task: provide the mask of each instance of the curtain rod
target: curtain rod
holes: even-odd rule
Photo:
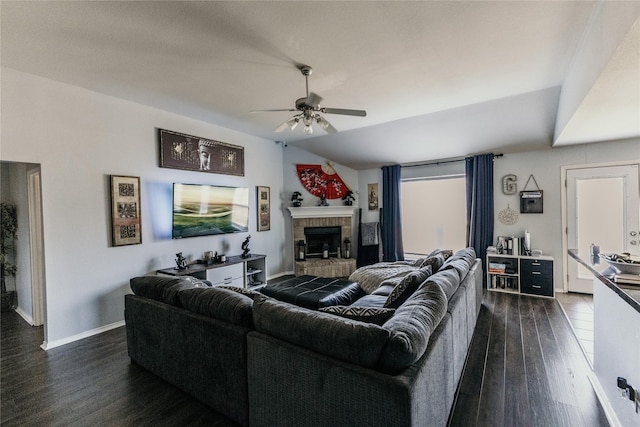
[[[450,163],[454,163],[463,161],[467,158],[465,157],[461,157],[457,158],[454,158],[446,160],[442,160],[438,161],[421,163],[401,164],[401,168],[405,168],[423,166],[437,165]],[[504,154],[500,153],[494,155],[494,159],[496,158],[503,157]]]

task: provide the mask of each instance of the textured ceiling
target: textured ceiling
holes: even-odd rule
[[[598,3],[591,1],[478,1],[280,2],[270,1],[254,2],[1,2],[1,65],[274,140],[283,140],[329,159],[359,169],[394,163],[407,163],[454,157],[493,150],[506,152],[548,148],[552,146],[562,88]],[[368,117],[325,116],[339,132],[329,136],[318,128],[308,137],[299,126],[295,131],[272,132],[293,113],[250,113],[257,109],[293,108],[295,100],[305,95],[305,80],[296,66],[304,63],[313,67],[309,89],[323,97],[323,107],[366,109]],[[640,111],[638,99],[627,94],[639,84],[638,67],[629,75],[629,57],[637,59],[637,37],[630,36],[609,65],[621,92],[627,95],[625,110]],[[611,83],[600,82],[583,105],[619,104],[608,97]],[[621,135],[599,128],[603,138],[616,139]],[[581,128],[574,119],[566,134]],[[572,137],[567,142],[591,142]]]

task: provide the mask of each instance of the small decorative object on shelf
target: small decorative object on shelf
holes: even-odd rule
[[[244,241],[241,246],[241,248],[243,252],[241,255],[242,258],[246,258],[250,256],[249,239],[250,241],[251,236],[249,235]]]
[[[328,259],[329,257],[329,247],[328,243],[324,243],[322,247],[322,258],[324,259]]]
[[[295,191],[292,195],[291,200],[293,203],[293,207],[300,207],[303,200],[301,193],[297,191]]]
[[[350,258],[351,246],[351,241],[347,238],[345,238],[344,243],[343,241],[344,247],[343,254],[344,258]]]
[[[300,261],[305,261],[306,257],[306,244],[304,240],[299,240],[297,244],[297,260]]]
[[[208,265],[212,264],[214,262],[215,258],[212,251],[205,251],[203,255],[202,262],[203,264]]]
[[[348,190],[344,196],[342,198],[343,201],[345,206],[352,206],[353,202],[355,199],[351,190]]]
[[[176,262],[177,266],[176,269],[179,270],[183,270],[187,269],[187,262],[186,258],[182,255],[182,252],[180,252],[176,254]]]
[[[329,204],[327,200],[326,195],[327,194],[323,193],[322,194],[320,197],[319,207],[320,206],[329,206]]]

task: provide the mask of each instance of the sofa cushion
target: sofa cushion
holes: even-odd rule
[[[384,308],[384,305],[389,295],[376,295],[372,294],[370,295],[366,295],[352,303],[350,306],[355,307],[373,307]]]
[[[397,308],[409,298],[423,281],[427,279],[431,274],[431,266],[427,266],[416,270],[406,275],[393,289],[389,294],[384,306],[390,308]]]
[[[467,247],[469,248],[464,248],[458,251],[446,260],[442,267],[443,270],[450,269],[457,269],[461,283],[465,278],[474,262],[475,262],[476,256],[475,250],[471,247]]]
[[[199,287],[209,287],[204,281],[187,276],[176,277],[156,275],[143,276],[130,279],[130,284],[133,294],[180,307],[181,305],[178,294],[181,290]]]
[[[412,262],[399,261],[397,262],[383,262],[361,267],[357,269],[350,275],[348,280],[358,283],[363,290],[368,294],[374,293],[385,280],[395,278],[402,278],[409,273],[419,268]]]
[[[390,335],[382,352],[378,366],[381,371],[392,373],[397,373],[415,363],[424,353],[428,345],[431,334],[435,330],[446,313],[447,305],[447,299],[442,288],[429,280],[423,282],[408,300],[397,309],[394,315],[384,324],[384,328],[388,330]]]
[[[394,314],[395,309],[391,308],[369,307],[339,306],[333,306],[329,307],[323,307],[318,310],[343,317],[368,323],[373,323],[379,325],[383,324]]]
[[[226,321],[230,323],[251,328],[253,327],[253,322],[252,309],[253,301],[251,297],[242,294],[234,290],[224,289],[220,287],[206,288],[208,289],[196,288],[183,290],[179,292],[179,298],[183,307],[188,310],[206,316]]]
[[[389,331],[375,324],[360,322],[301,307],[261,295],[254,298],[253,317],[256,330],[296,345],[333,357],[352,363],[372,368],[376,365],[386,341],[389,336]]]
[[[448,301],[451,298],[458,288],[460,284],[460,277],[458,271],[454,267],[449,269],[442,269],[428,278],[427,281],[432,282],[438,285],[444,292]]]

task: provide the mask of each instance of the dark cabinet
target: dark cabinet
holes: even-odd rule
[[[520,292],[522,293],[550,297],[554,297],[553,274],[553,260],[522,258],[520,262],[521,271],[520,276],[521,285]]]
[[[547,256],[535,257],[511,255],[491,254],[487,254],[487,286],[489,290],[524,294],[549,297],[554,297],[553,272],[553,258]]]

